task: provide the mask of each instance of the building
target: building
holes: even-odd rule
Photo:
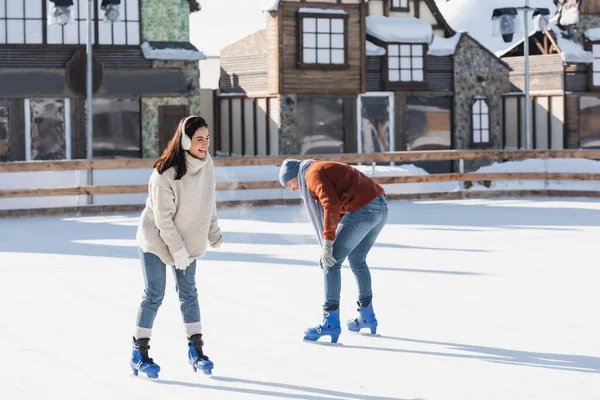
[[[189,13],[201,10],[196,0],[94,0],[92,32],[93,44],[93,158],[127,158],[156,157],[170,139],[180,118],[200,109],[198,61],[204,57],[189,41]],[[0,161],[86,159],[86,83],[87,0],[7,0],[0,2]],[[64,25],[56,23],[49,24],[59,13],[61,5],[68,7],[73,19]],[[112,23],[108,17],[107,3],[118,5],[119,19]]]
[[[220,151],[225,154],[301,154],[442,149],[502,148],[502,93],[510,91],[508,66],[468,34],[457,33],[448,25],[433,0],[393,0],[303,1],[281,0],[272,2],[266,9],[267,27],[225,48],[221,51],[220,112]],[[426,166],[430,170],[449,170],[450,163]]]
[[[600,147],[600,75],[600,0],[586,0],[582,2],[568,2],[563,0],[557,4],[568,3],[579,7],[573,7],[570,13],[563,12],[547,30],[534,32],[529,35],[530,73],[532,147],[536,149],[593,148]],[[512,149],[525,147],[524,94],[525,79],[524,58],[524,41],[522,33],[511,43],[506,44],[498,37],[491,37],[487,24],[483,24],[473,16],[490,15],[494,7],[519,6],[519,1],[509,4],[503,0],[491,0],[485,3],[474,0],[438,0],[441,12],[448,16],[449,23],[456,29],[466,30],[512,67],[510,75],[511,91],[504,95],[504,135],[505,148]],[[548,8],[553,15],[556,11],[555,0],[530,0],[531,6]]]

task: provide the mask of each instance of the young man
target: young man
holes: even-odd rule
[[[356,279],[359,293],[358,306],[359,316],[355,319],[347,322],[348,329],[356,332],[363,328],[369,328],[374,335],[378,323],[373,311],[372,300],[371,275],[365,259],[386,222],[388,210],[384,189],[358,170],[347,164],[323,161],[286,159],[280,168],[280,184],[292,191],[300,191],[307,211],[321,245],[320,265],[324,272],[325,290],[324,319],[321,325],[305,330],[305,340],[315,341],[324,336],[330,336],[332,343],[336,343],[341,332],[339,310],[341,286],[341,265],[347,257]]]

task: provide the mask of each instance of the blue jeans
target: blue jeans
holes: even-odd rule
[[[336,260],[335,265],[329,268],[324,268],[325,309],[331,306],[340,304],[341,282],[341,266],[345,259],[348,258],[351,269],[355,276],[358,287],[359,296],[358,300],[361,304],[372,299],[371,276],[366,260],[368,254],[386,223],[388,211],[387,202],[384,195],[380,195],[367,205],[360,209],[346,214],[339,223],[336,233],[336,237],[333,246],[333,256]]]
[[[139,250],[145,284],[144,294],[140,306],[137,317],[136,331],[144,337],[149,337],[158,310],[162,303],[165,294],[167,266],[161,261],[159,257],[151,253],[144,253],[141,249]],[[200,312],[195,278],[196,266],[196,261],[194,260],[185,271],[179,270],[171,266],[176,282],[176,290],[179,296],[180,304],[180,308],[188,337],[196,333],[201,333],[200,316]]]

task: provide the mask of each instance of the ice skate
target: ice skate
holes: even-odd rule
[[[339,309],[335,309],[337,310],[324,311],[323,315],[324,317],[323,322],[319,325],[315,327],[307,328],[304,333],[304,340],[309,341],[316,341],[320,338],[324,336],[330,336],[331,339],[331,343],[337,343],[341,330],[339,315],[340,315]]]
[[[351,331],[355,332],[359,332],[363,328],[369,328],[371,333],[372,334],[376,334],[378,323],[373,310],[372,303],[370,302],[365,306],[363,306],[359,303],[357,303],[359,307],[358,308],[359,315],[356,319],[347,321],[347,328]]]
[[[148,355],[149,345],[149,338],[136,339],[134,336],[133,341],[133,349],[130,364],[134,375],[138,376],[139,372],[145,373],[149,379],[157,380],[160,370],[160,366],[154,362]]]
[[[189,363],[192,365],[194,372],[201,370],[204,374],[208,375],[212,375],[212,370],[214,366],[213,362],[204,354],[202,348],[204,344],[202,338],[202,334],[195,334],[190,337],[188,343],[189,347],[188,356]]]

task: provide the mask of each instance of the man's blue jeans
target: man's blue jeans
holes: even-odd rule
[[[340,304],[341,282],[341,266],[345,259],[348,258],[351,269],[355,276],[358,287],[359,296],[358,300],[361,304],[372,299],[371,275],[366,260],[368,254],[387,220],[388,209],[386,200],[384,195],[380,195],[367,205],[360,209],[346,214],[339,223],[333,247],[333,256],[336,260],[336,264],[330,268],[324,268],[325,303],[323,309]]]
[[[165,294],[167,266],[161,261],[159,257],[151,253],[145,253],[139,250],[145,284],[144,294],[140,306],[137,317],[136,332],[136,338],[143,338],[150,337],[153,324],[158,310],[162,303]],[[195,278],[196,266],[195,259],[184,271],[176,269],[172,266],[170,267],[173,271],[176,283],[176,290],[179,296],[180,302],[180,309],[186,329],[186,333],[188,337],[197,333],[201,333],[200,312]]]

